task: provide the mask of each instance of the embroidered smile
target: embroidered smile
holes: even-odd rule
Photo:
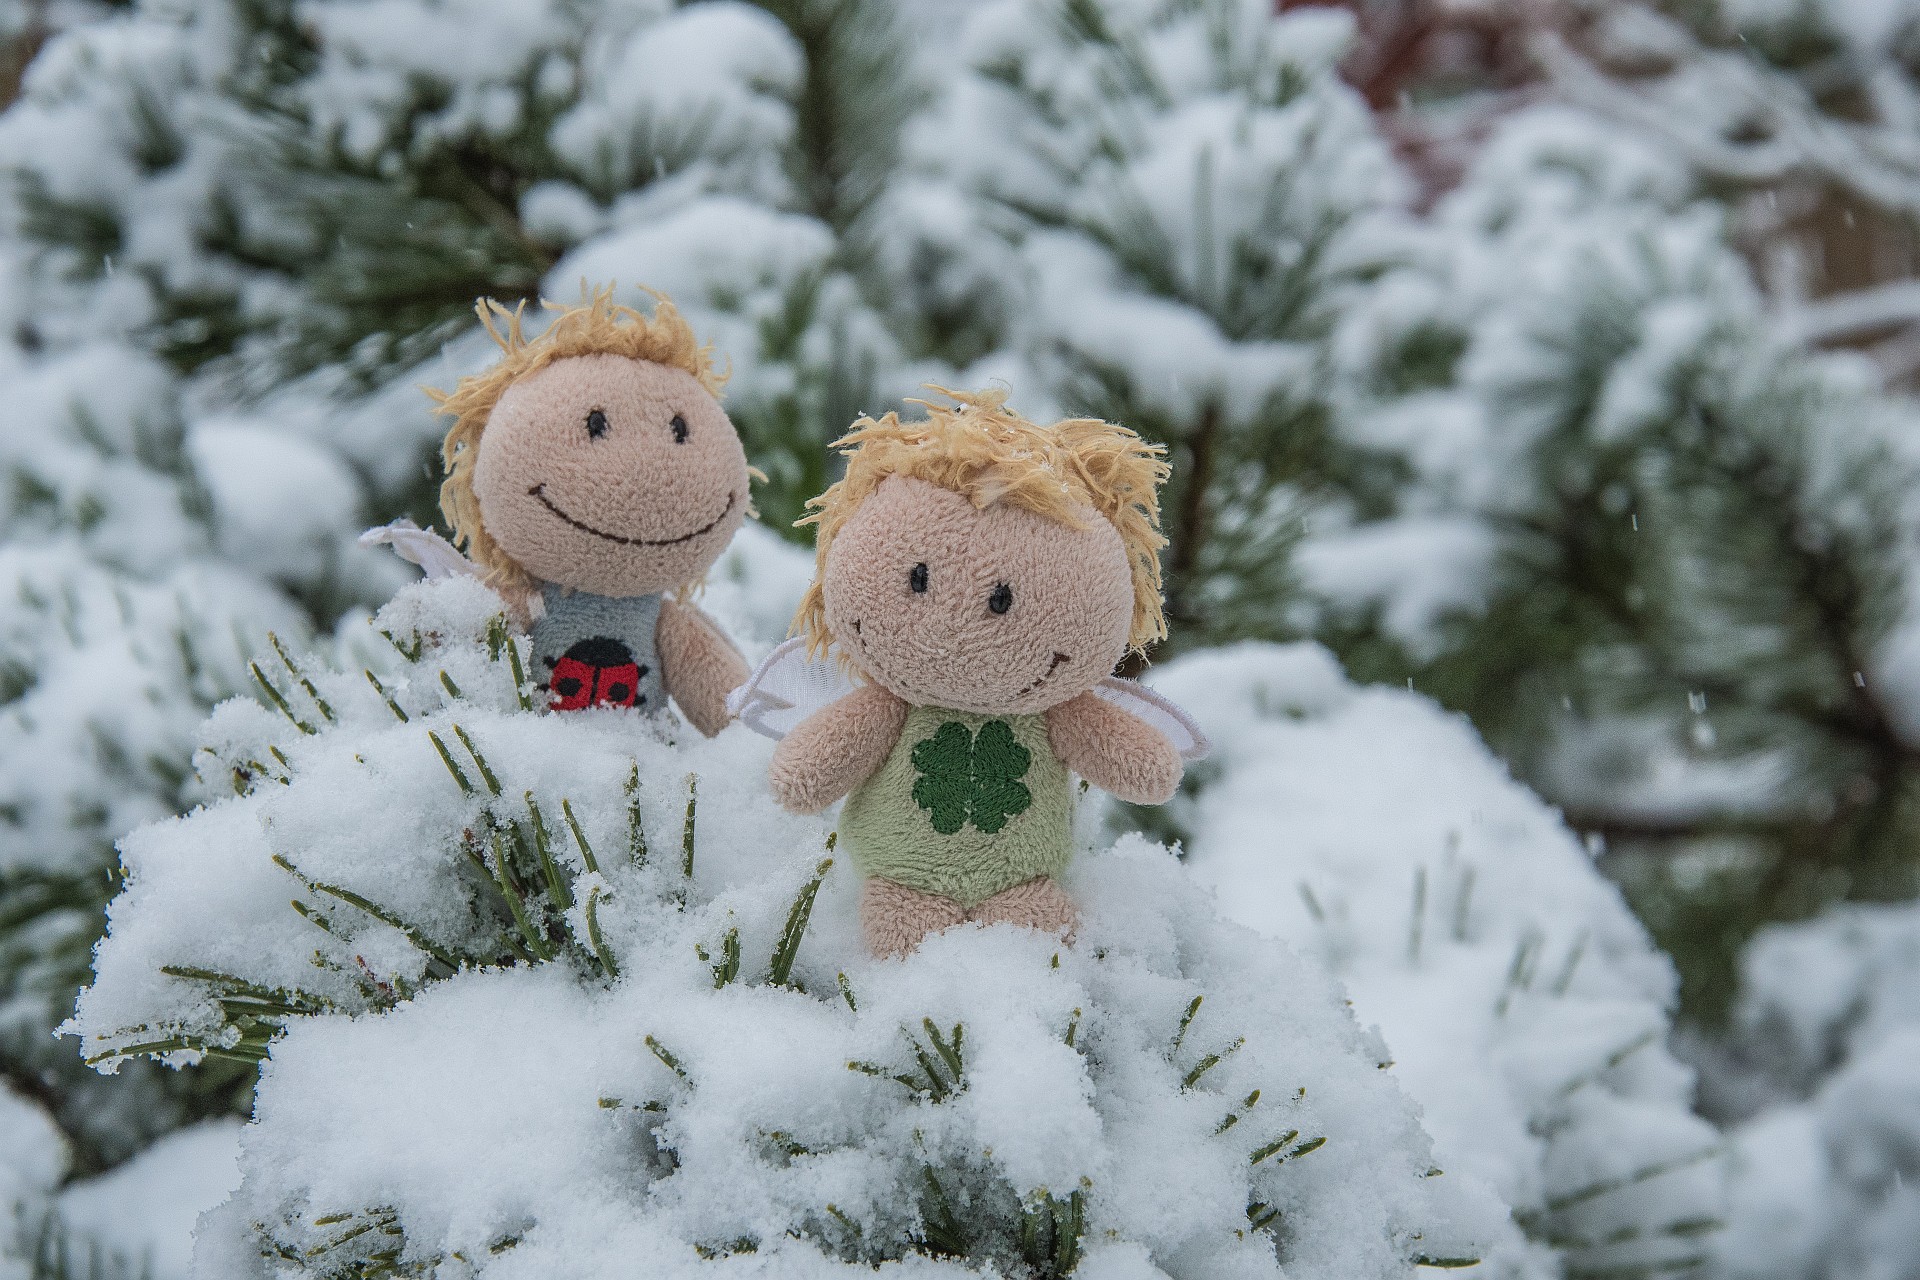
[[[1035,691],[1049,679],[1057,670],[1060,666],[1071,661],[1070,656],[1056,651],[1046,672],[1041,676],[1019,691],[1014,697],[1023,697]]]
[[[738,494],[730,493],[720,513],[700,528],[674,538],[656,540],[622,536],[606,532],[581,521],[560,508],[544,492],[544,481],[531,487],[527,492],[536,498],[552,513],[570,525],[598,537],[617,544],[635,546],[668,546],[683,543],[708,532],[714,528],[729,514],[738,498]]]

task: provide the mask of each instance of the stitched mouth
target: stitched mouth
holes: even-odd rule
[[[1070,656],[1057,651],[1052,654],[1052,660],[1046,672],[1017,693],[1016,698],[1023,697],[1035,691],[1047,682],[1059,667],[1071,661]]]
[[[653,540],[616,535],[596,528],[574,517],[562,509],[546,496],[544,481],[528,489],[529,495],[535,497],[553,514],[575,528],[616,544],[634,546],[669,546],[683,543],[712,530],[729,514],[738,498],[737,494],[729,493],[727,501],[720,512],[703,526],[685,534],[669,539]]]

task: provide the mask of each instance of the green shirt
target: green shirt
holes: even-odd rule
[[[863,874],[883,877],[919,891],[953,898],[969,909],[997,893],[1038,876],[1058,876],[1071,856],[1072,792],[1068,772],[1050,747],[1044,715],[992,716],[928,706],[912,706],[897,744],[879,769],[852,791],[843,807],[839,839]]]

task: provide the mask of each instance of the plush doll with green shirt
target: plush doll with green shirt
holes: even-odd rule
[[[783,734],[768,775],[775,797],[792,810],[814,813],[845,797],[838,837],[864,878],[860,908],[868,946],[878,955],[904,954],[929,933],[966,921],[1014,923],[1070,936],[1078,914],[1059,878],[1071,859],[1075,774],[1127,801],[1160,804],[1175,794],[1186,759],[1205,749],[1197,731],[1178,709],[1111,673],[1124,656],[1162,636],[1157,489],[1168,471],[1158,449],[1124,428],[1091,419],[1036,424],[1008,410],[1000,393],[948,393],[955,406],[928,405],[924,422],[863,419],[837,444],[846,457],[846,476],[814,501],[818,569],[796,622],[800,636],[776,653],[732,701],[748,725]],[[852,677],[826,705],[791,723],[800,695],[782,686],[803,645],[816,659],[831,653]]]

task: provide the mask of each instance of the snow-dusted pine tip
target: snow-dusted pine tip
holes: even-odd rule
[[[1106,1277],[1386,1277],[1472,1262],[1500,1229],[1501,1207],[1474,1182],[1439,1173],[1412,1103],[1333,983],[1279,946],[1224,920],[1169,852],[1136,836],[1082,855],[1072,874],[1085,919],[1075,944],[1001,925],[940,935],[907,961],[873,961],[860,943],[853,876],[834,864],[826,825],[777,810],[762,784],[769,743],[736,727],[709,742],[620,712],[529,713],[521,647],[476,582],[450,579],[412,586],[376,620],[387,655],[361,672],[272,651],[261,662],[275,693],[219,709],[196,764],[235,795],[124,841],[128,881],[71,1030],[104,1068],[129,1054],[264,1059],[254,1121],[242,1136],[242,1188],[200,1226],[199,1275],[585,1275],[737,1271],[798,1276],[870,1272]]]
[[[1675,981],[1671,968],[1556,814],[1507,774],[1464,721],[1412,692],[1354,686],[1318,646],[1248,645],[1196,654],[1156,670],[1153,685],[1192,710],[1217,745],[1176,814],[1196,876],[1218,888],[1221,907],[1232,918],[1299,947],[1349,986],[1360,1021],[1379,1026],[1402,1082],[1422,1106],[1442,1166],[1492,1187],[1512,1208],[1516,1225],[1487,1255],[1491,1274],[1532,1277],[1669,1275],[1697,1267],[1726,1211],[1719,1135],[1691,1112],[1693,1076],[1667,1049]]]
[[[1920,1186],[1914,1155],[1920,1151],[1920,1076],[1914,1065],[1920,1049],[1920,906],[1909,904],[1837,907],[1810,921],[1764,929],[1751,943],[1742,963],[1742,996],[1720,1078],[1722,1107],[1755,1114],[1730,1128],[1732,1190],[1729,1228],[1715,1249],[1720,1272],[1728,1280],[1875,1280],[1920,1274]]]

